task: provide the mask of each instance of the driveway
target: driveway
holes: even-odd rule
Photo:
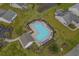
[[[79,56],[79,44],[75,47],[64,56]]]

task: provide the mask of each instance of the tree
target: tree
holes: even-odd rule
[[[62,4],[61,3],[57,3],[58,6]]]
[[[49,50],[55,53],[58,53],[59,51],[59,49],[56,43],[53,44],[52,43],[50,47],[49,45]]]

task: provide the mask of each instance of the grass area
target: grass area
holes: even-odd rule
[[[67,28],[54,18],[54,14],[55,10],[57,7],[53,8],[49,11],[48,12],[43,14],[43,17],[47,20],[45,21],[49,22],[49,23],[53,28],[54,26],[54,28],[57,32],[55,37],[56,41],[60,48],[63,48],[61,47],[64,42],[69,46],[65,49],[64,49],[63,53],[65,53],[75,46],[75,45],[79,43],[79,41],[77,37],[78,37],[78,34],[79,30],[72,32],[74,31],[71,31]],[[62,4],[58,7],[64,9],[65,9],[69,8],[72,4]]]
[[[1,49],[0,50],[0,55],[22,55],[20,56],[26,55],[24,56],[30,55],[28,56],[33,55],[33,56],[36,55],[63,55],[63,54],[69,51],[71,49],[77,44],[79,43],[79,30],[73,31],[75,32],[71,31],[63,25],[58,21],[56,20],[54,16],[55,10],[60,8],[65,9],[70,8],[68,7],[72,6],[72,4],[68,4],[62,3],[64,4],[61,4],[58,6],[53,7],[49,9],[49,10],[42,13],[38,13],[36,10],[36,8],[33,9],[33,11],[31,7],[30,6],[28,11],[22,11],[22,10],[10,7],[9,4],[5,4],[1,6],[0,7],[0,8],[7,9],[12,9],[19,15],[15,18],[17,19],[12,23],[10,25],[5,23],[1,22],[0,23],[5,25],[6,26],[13,26],[14,27],[13,36],[12,34],[13,38],[17,37],[23,33],[25,32],[25,27],[24,26],[29,22],[33,20],[33,19],[42,18],[46,21],[53,27],[56,32],[54,39],[55,39],[55,45],[56,43],[59,49],[64,47],[61,46],[63,45],[61,44],[65,43],[68,45],[66,46],[68,47],[64,48],[63,52],[64,53],[62,54],[60,50],[57,54],[55,54],[50,52],[54,52],[52,51],[54,50],[50,51],[49,46],[52,46],[53,41],[54,43],[53,39],[49,41],[46,45],[42,46],[39,48],[35,45],[37,44],[33,44],[30,48],[26,49],[23,49],[18,41],[16,42],[11,43],[9,44],[5,47]],[[29,31],[27,29],[26,27],[26,31]]]
[[[0,8],[8,10],[9,9],[11,9],[17,13],[17,18],[16,16],[15,22],[14,20],[11,24],[7,24],[3,22],[0,22],[0,23],[5,25],[6,26],[10,26],[14,27],[13,36],[13,38],[15,38],[19,36],[24,32],[25,32],[24,29],[26,27],[24,27],[27,23],[31,21],[31,19],[32,19],[36,18],[37,14],[36,16],[35,10],[34,12],[29,6],[29,10],[22,10],[15,8],[10,7],[9,4],[2,4],[4,5],[0,6]],[[14,35],[14,33],[16,34],[18,35]],[[31,13],[31,14],[30,15],[30,13]]]

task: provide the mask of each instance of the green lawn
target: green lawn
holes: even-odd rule
[[[61,4],[58,6],[53,7],[49,9],[50,10],[43,12],[45,13],[38,13],[36,10],[36,8],[32,10],[31,6],[28,7],[31,8],[27,11],[23,11],[15,8],[10,7],[9,4],[5,4],[1,6],[0,7],[0,8],[7,9],[13,9],[16,13],[17,11],[18,16],[17,16],[15,21],[9,25],[5,23],[1,22],[0,23],[5,25],[6,26],[13,26],[14,27],[13,36],[12,34],[13,38],[19,37],[18,36],[25,32],[25,26],[26,24],[34,19],[41,18],[48,22],[54,29],[56,32],[54,39],[55,39],[55,43],[56,43],[59,49],[62,48],[62,44],[64,43],[68,44],[67,45],[66,49],[65,47],[63,51],[63,54],[62,54],[62,52],[60,50],[59,52],[55,54],[55,53],[52,52],[54,51],[50,51],[49,47],[53,45],[52,43],[54,43],[53,39],[46,44],[47,45],[42,46],[39,48],[35,45],[37,44],[34,44],[30,47],[32,48],[26,49],[24,50],[21,46],[19,42],[18,41],[16,42],[11,43],[7,45],[7,46],[0,49],[0,55],[26,55],[24,56],[29,55],[61,55],[65,54],[64,53],[66,53],[77,44],[79,43],[79,30],[74,31],[74,32],[69,30],[69,29],[64,26],[58,21],[54,18],[54,16],[55,10],[60,8],[65,9],[69,8],[72,4],[68,4],[62,3],[64,4]],[[26,30],[27,31],[28,31],[27,27]]]
[[[68,51],[77,44],[79,43],[79,39],[78,41],[79,37],[78,36],[79,32],[78,34],[79,30],[75,31],[74,32],[69,30],[69,29],[64,26],[58,21],[54,18],[54,14],[55,10],[53,7],[51,10],[46,13],[43,14],[43,17],[47,20],[45,21],[49,22],[49,23],[53,28],[54,26],[54,28],[57,32],[55,37],[56,41],[60,48],[64,42],[67,43],[68,47],[64,49],[64,50],[63,54],[64,53]],[[72,5],[73,4],[63,4],[58,7],[61,8],[66,9]],[[56,6],[55,8],[57,8]]]

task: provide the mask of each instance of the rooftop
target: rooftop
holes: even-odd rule
[[[12,32],[13,28],[7,28],[2,25],[0,25],[0,38],[9,38],[12,37],[8,35]],[[7,33],[7,34],[6,35],[6,33]]]
[[[18,4],[20,6],[26,6],[26,3],[15,3]]]
[[[79,10],[79,3],[77,3],[75,4],[70,8],[75,8]]]
[[[4,21],[8,23],[10,23],[14,20],[17,15],[14,11],[10,10],[6,11],[8,10],[4,10],[0,9],[0,21]]]
[[[28,47],[32,44],[33,40],[33,39],[30,34],[31,33],[24,33],[20,38],[20,42],[23,47],[23,48],[27,48]],[[31,43],[30,45],[28,44]]]
[[[10,5],[13,7],[22,9],[26,9],[27,7],[27,3],[11,3]]]
[[[79,17],[75,15],[71,12],[69,11],[65,11],[59,10],[56,12],[56,16],[58,16],[63,17],[67,24],[69,24],[73,21],[77,23],[79,23]]]
[[[5,12],[6,14],[6,10],[2,9],[0,9],[0,16],[2,16]]]
[[[55,3],[40,3],[39,2],[38,7],[39,5],[38,12],[45,12],[43,11],[47,10],[52,7],[56,5]]]

